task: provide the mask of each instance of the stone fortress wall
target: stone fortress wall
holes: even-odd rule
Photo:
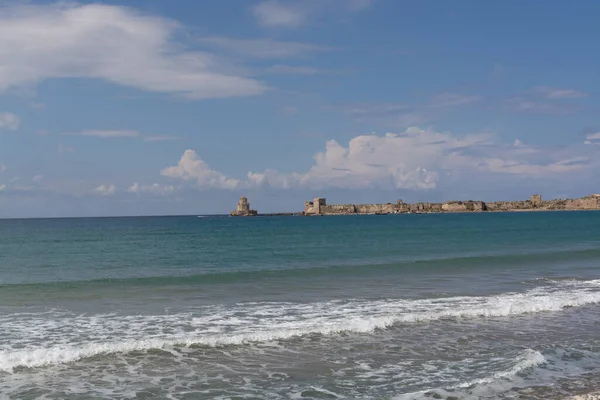
[[[305,206],[304,213],[307,215],[336,215],[359,214],[369,214],[384,213],[386,214],[402,212],[403,210],[403,205],[399,203],[395,204],[390,203],[386,204],[353,204],[331,205],[326,204],[326,199],[322,198],[317,198],[312,201],[305,202]]]
[[[358,204],[328,205],[325,198],[316,198],[312,201],[305,201],[304,215],[338,215],[363,214],[423,213],[452,212],[480,212],[489,211],[493,212],[508,211],[539,211],[562,210],[600,210],[600,194],[594,194],[586,197],[575,199],[556,199],[544,201],[540,194],[533,194],[529,200],[519,201],[498,201],[494,202],[472,201],[452,201],[441,203],[435,203],[423,202],[411,204],[399,200],[395,203],[375,204]]]

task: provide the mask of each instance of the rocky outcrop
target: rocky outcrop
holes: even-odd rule
[[[248,201],[246,197],[242,196],[239,201],[236,210],[231,212],[230,215],[233,216],[255,216],[258,214],[256,210],[252,210]]]

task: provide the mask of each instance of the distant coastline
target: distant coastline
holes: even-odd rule
[[[372,215],[405,214],[461,213],[468,212],[519,212],[600,210],[600,194],[594,194],[584,197],[572,199],[561,199],[543,200],[541,195],[535,193],[528,200],[514,201],[500,201],[488,202],[468,200],[464,201],[451,201],[439,203],[426,202],[408,203],[399,200],[395,203],[369,204],[327,204],[326,198],[316,198],[311,201],[305,201],[303,211],[260,214],[257,210],[252,210],[246,197],[241,198],[236,210],[231,212],[230,216],[315,216],[338,215]]]

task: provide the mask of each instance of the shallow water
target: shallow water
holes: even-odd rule
[[[461,214],[326,217],[318,218],[288,217],[231,218],[225,217],[175,217],[30,220],[0,220],[0,394],[17,399],[77,399],[320,398],[411,399],[444,398],[558,398],[592,389],[600,368],[600,212],[555,212],[545,213]]]

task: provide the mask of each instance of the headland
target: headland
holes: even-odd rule
[[[406,203],[399,199],[396,203],[366,204],[328,204],[325,198],[319,197],[304,203],[304,210],[299,212],[260,214],[255,210],[250,209],[247,197],[242,197],[238,203],[237,210],[230,212],[231,216],[279,216],[294,215],[313,216],[336,215],[369,215],[442,213],[481,212],[502,212],[580,210],[600,210],[600,194],[593,194],[585,197],[570,199],[559,199],[543,200],[541,195],[535,194],[526,200],[514,201],[497,201],[489,202],[469,200],[463,201],[451,201],[438,203],[428,202]]]

